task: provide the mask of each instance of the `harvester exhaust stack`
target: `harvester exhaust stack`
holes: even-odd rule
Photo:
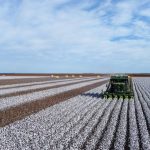
[[[126,75],[114,75],[112,76],[111,76],[109,84],[107,86],[107,90],[103,93],[103,97],[108,98],[113,98],[111,99],[115,98],[119,99],[120,98],[124,98],[122,99],[129,98],[127,99],[133,98],[134,94],[133,95],[132,81],[130,77]]]

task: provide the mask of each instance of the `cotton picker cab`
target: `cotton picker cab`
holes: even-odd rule
[[[124,98],[122,99],[129,98],[127,99],[133,98],[134,95],[133,94],[132,82],[130,77],[126,75],[114,75],[112,76],[111,76],[109,84],[107,85],[107,89],[103,94],[104,97],[107,98],[115,98],[119,99],[120,98]]]

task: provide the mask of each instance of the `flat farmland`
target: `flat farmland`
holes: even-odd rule
[[[150,150],[150,77],[133,77],[132,79],[134,94],[134,99],[106,99],[101,97],[101,93],[106,90],[106,85],[109,81],[109,77],[88,77],[55,79],[50,77],[35,77],[37,76],[19,77],[12,76],[10,77],[0,77],[0,149],[3,150],[68,150],[107,150],[111,149],[120,150],[142,150],[140,149]]]

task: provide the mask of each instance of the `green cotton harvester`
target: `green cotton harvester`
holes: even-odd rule
[[[111,76],[109,84],[108,83],[106,91],[103,93],[103,97],[108,98],[115,98],[119,99],[120,98],[124,98],[122,99],[129,98],[127,99],[133,98],[134,94],[133,93],[132,80],[130,76],[124,75],[115,75]]]

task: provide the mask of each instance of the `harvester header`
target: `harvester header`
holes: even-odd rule
[[[107,98],[119,98],[117,99],[121,98],[125,99],[126,98],[130,99],[131,98],[134,96],[133,93],[132,83],[132,79],[129,76],[125,75],[112,75],[110,79],[108,86],[107,84],[107,89],[103,94],[104,97]]]

